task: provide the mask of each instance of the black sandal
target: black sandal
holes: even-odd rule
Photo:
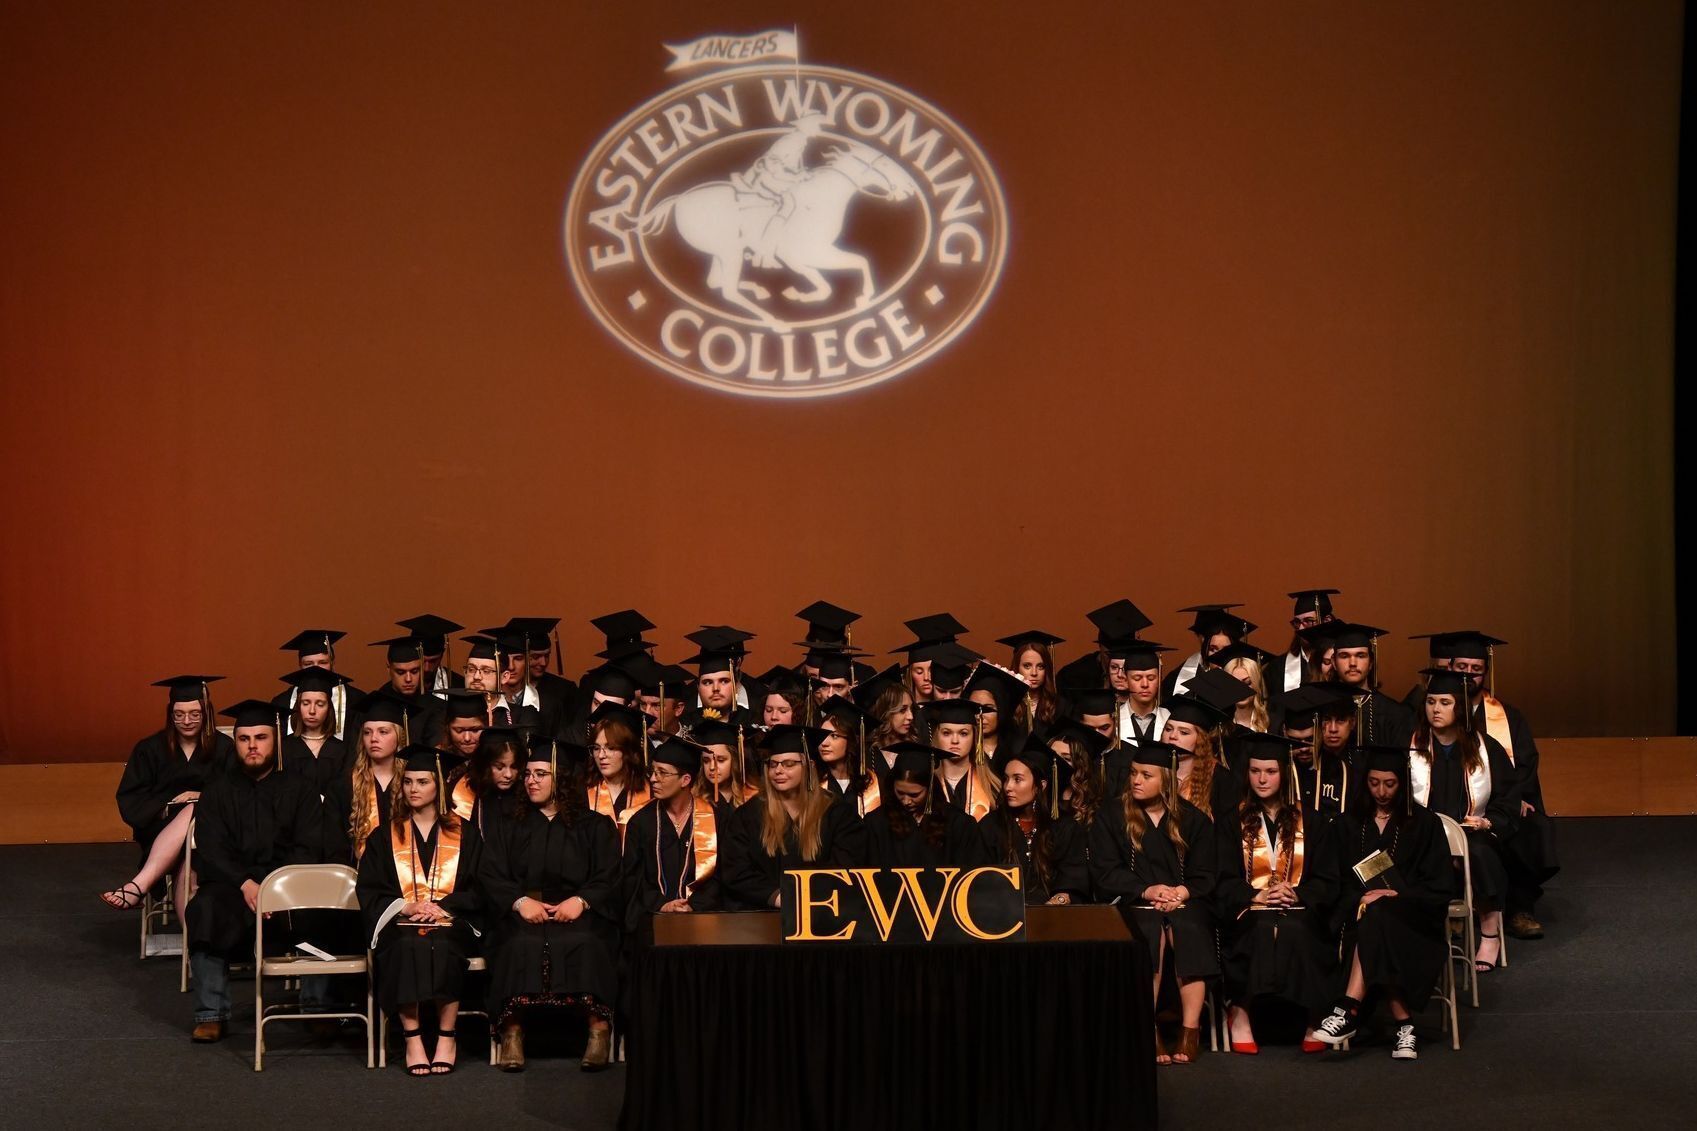
[[[128,881],[118,889],[111,889],[123,897],[124,903],[114,903],[106,899],[107,892],[100,893],[101,902],[111,909],[122,911],[132,910],[142,905],[145,901],[146,893],[133,881]],[[129,902],[132,890],[134,894],[134,902]]]
[[[453,1073],[456,1064],[434,1059],[434,1052],[428,1066],[431,1075],[445,1075]],[[439,1051],[442,1040],[450,1040],[455,1042],[456,1061],[457,1059],[457,1034],[437,1033],[437,1051]]]
[[[430,1062],[413,1065],[407,1065],[407,1072],[410,1076],[419,1078],[428,1076],[432,1074],[432,1066]],[[403,1056],[404,1054],[404,1041],[416,1038],[422,1041],[423,1030],[420,1028],[411,1030],[402,1029],[401,1034],[403,1038]]]
[[[1480,974],[1492,971],[1500,965],[1501,959],[1501,944],[1499,940],[1499,949],[1497,957],[1488,963],[1476,956],[1474,960],[1474,970]],[[1496,934],[1480,934],[1481,941],[1487,939],[1500,940],[1500,932]]]

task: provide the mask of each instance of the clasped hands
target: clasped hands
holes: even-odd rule
[[[1144,899],[1152,905],[1155,909],[1164,913],[1173,911],[1182,907],[1189,894],[1188,890],[1185,886],[1153,885],[1144,890]]]
[[[584,913],[585,903],[581,898],[574,896],[555,904],[551,904],[527,897],[521,897],[515,904],[514,909],[526,923],[538,924],[548,921],[564,923],[574,921]]]
[[[1258,892],[1252,901],[1255,905],[1269,907],[1292,907],[1300,903],[1300,898],[1295,888],[1287,881],[1274,881],[1267,888]]]

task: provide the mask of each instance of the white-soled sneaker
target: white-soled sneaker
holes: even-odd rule
[[[1401,1024],[1397,1030],[1391,1055],[1392,1059],[1407,1060],[1413,1060],[1418,1058],[1417,1043],[1413,1024]]]
[[[1335,1047],[1355,1036],[1358,1027],[1357,1016],[1339,1007],[1333,1007],[1332,1011],[1314,1028],[1314,1038]]]

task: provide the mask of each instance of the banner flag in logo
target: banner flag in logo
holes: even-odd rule
[[[775,59],[795,59],[799,58],[796,36],[793,31],[775,29],[754,35],[742,36],[709,35],[682,45],[665,44],[665,49],[673,54],[673,60],[664,68],[668,72],[692,69],[704,66],[735,66]]]

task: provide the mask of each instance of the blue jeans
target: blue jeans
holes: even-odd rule
[[[208,1021],[228,1021],[231,1013],[229,986],[229,962],[221,956],[201,951],[191,951],[190,964],[193,982],[195,1012],[194,1019],[197,1024]]]

